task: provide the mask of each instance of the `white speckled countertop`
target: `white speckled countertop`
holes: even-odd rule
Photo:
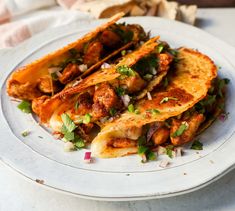
[[[172,211],[197,210],[235,210],[235,169],[217,181],[202,189],[188,194],[170,198],[132,202],[104,202],[81,199],[66,195],[42,188],[39,184],[30,182],[17,173],[0,163],[0,211],[32,211],[36,210],[41,211],[53,210],[60,211],[73,211],[77,210],[82,211],[115,211],[120,210],[124,211],[131,210],[135,211],[168,210]],[[225,41],[235,47],[235,29],[234,25],[235,17],[235,8],[230,9],[199,9],[197,16],[198,17],[197,26]]]

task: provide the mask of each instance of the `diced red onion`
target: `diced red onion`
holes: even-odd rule
[[[107,63],[103,63],[101,66],[101,69],[110,68],[111,66],[111,65]]]
[[[80,71],[83,72],[85,72],[88,68],[86,64],[82,64],[78,66]]]
[[[49,69],[48,67],[48,72],[51,74],[61,71],[63,69],[60,67],[50,67]]]
[[[157,74],[157,70],[154,68],[153,67],[151,71],[153,75],[156,75]]]
[[[64,151],[69,152],[69,151],[73,151],[75,148],[74,144],[73,143],[68,141],[69,142],[65,142],[64,147]]]
[[[183,148],[181,147],[177,147],[174,149],[176,156],[177,157],[181,157],[183,154]]]
[[[227,118],[227,114],[226,113],[222,113],[219,117],[219,119],[221,122],[225,122],[225,121]]]
[[[159,129],[160,125],[158,122],[154,122],[156,123],[152,123],[147,133],[147,143],[149,141],[155,132]]]
[[[143,163],[147,162],[147,158],[145,154],[143,154],[141,155],[142,161]]]
[[[86,163],[90,163],[91,161],[91,152],[85,152],[84,159],[84,160]]]
[[[152,96],[151,96],[150,92],[147,92],[147,96],[148,100],[152,100]]]
[[[165,159],[161,161],[159,167],[166,168],[169,164],[169,160]]]
[[[128,107],[130,100],[130,96],[128,95],[123,95],[122,97],[121,95],[122,102],[123,100],[123,104],[126,106],[124,107]]]

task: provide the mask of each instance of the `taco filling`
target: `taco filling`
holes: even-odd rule
[[[88,87],[77,94],[72,94],[75,87],[77,93],[82,84],[66,90],[67,95],[63,96],[64,100],[59,101],[59,102],[48,121],[50,126],[54,131],[61,132],[63,121],[62,115],[65,115],[77,125],[77,132],[81,135],[81,131],[78,130],[82,130],[82,138],[86,141],[90,141],[89,134],[92,128],[102,127],[106,124],[111,122],[118,118],[125,110],[137,113],[139,111],[134,109],[133,105],[139,98],[140,94],[146,89],[148,94],[153,88],[157,86],[167,73],[174,65],[176,60],[176,51],[172,49],[167,45],[159,41],[151,43],[153,46],[151,51],[136,61],[136,57],[147,45],[149,49],[148,43],[141,46],[139,50],[133,52],[123,57],[123,59],[114,67],[115,73],[111,79]],[[43,108],[48,107],[52,104],[55,98],[42,103],[41,109],[38,102],[42,100],[42,97],[33,101],[33,108],[34,112],[39,114],[40,117],[44,117],[45,112],[47,116],[49,112]],[[129,58],[134,58],[134,61],[128,66],[126,61],[130,62]],[[85,80],[90,81],[95,78],[92,75]],[[111,68],[104,71],[110,72]],[[97,79],[100,72],[97,72]],[[41,112],[36,109],[40,108]],[[147,64],[144,67],[143,63]]]

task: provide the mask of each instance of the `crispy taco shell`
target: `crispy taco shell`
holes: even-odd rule
[[[63,87],[61,86],[55,87],[57,82],[53,83],[51,76],[48,70],[53,66],[57,67],[59,65],[63,62],[69,59],[71,56],[70,50],[76,49],[77,52],[80,52],[88,42],[92,40],[99,34],[117,21],[122,17],[123,17],[124,13],[119,13],[114,16],[107,22],[103,24],[76,41],[62,48],[39,59],[25,66],[19,68],[11,74],[8,80],[7,85],[7,91],[10,96],[21,99],[32,100],[44,94],[52,94],[59,91]],[[109,54],[94,64],[89,67],[85,72],[81,73],[80,77],[85,77],[90,74],[96,69],[100,67],[105,61],[109,59],[123,50],[128,48],[138,41],[136,33],[141,29],[133,28],[134,34],[133,39]],[[48,89],[42,92],[41,88],[39,87],[40,79],[46,79]],[[67,84],[66,79],[63,83]]]
[[[48,122],[48,121],[54,112],[60,105],[65,104],[66,104],[68,99],[70,99],[74,95],[79,94],[85,91],[91,87],[98,84],[105,82],[111,81],[119,77],[120,75],[121,74],[116,71],[117,67],[125,65],[130,66],[136,63],[139,59],[153,51],[157,45],[156,40],[160,37],[157,37],[153,38],[148,41],[137,50],[130,53],[123,57],[121,61],[116,65],[112,65],[112,66],[108,68],[102,69],[92,74],[83,80],[76,86],[66,89],[55,95],[51,98],[47,100],[42,104],[39,115],[41,121],[44,123]]]
[[[93,156],[105,158],[122,156],[137,152],[137,146],[134,146],[126,148],[115,148],[110,145],[110,141],[115,138],[129,138],[135,140],[139,137],[135,137],[135,132],[130,133],[130,129],[139,131],[142,126],[153,122],[164,121],[169,118],[180,114],[192,107],[198,102],[206,96],[212,80],[217,76],[217,68],[210,58],[194,50],[185,48],[181,48],[178,55],[179,61],[174,72],[169,79],[169,84],[166,90],[158,90],[152,92],[152,100],[141,100],[135,104],[135,108],[139,111],[138,114],[127,112],[123,113],[120,118],[104,127],[92,143],[91,148]],[[160,103],[164,97],[171,97],[179,99],[177,100],[170,100],[164,103]],[[151,112],[153,109],[159,112]]]

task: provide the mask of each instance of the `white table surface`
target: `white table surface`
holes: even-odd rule
[[[60,211],[76,211],[74,210],[85,211],[125,211],[129,210],[134,211],[143,211],[162,210],[166,211],[201,210],[235,210],[235,169],[217,181],[202,189],[191,193],[175,197],[162,199],[150,200],[131,202],[104,202],[81,199],[46,189],[36,183],[32,183],[8,167],[1,163],[0,164],[0,211],[32,211],[36,210],[41,211],[53,210]],[[214,35],[224,40],[235,47],[235,8],[231,9],[199,9],[197,16],[198,17],[197,26]]]

